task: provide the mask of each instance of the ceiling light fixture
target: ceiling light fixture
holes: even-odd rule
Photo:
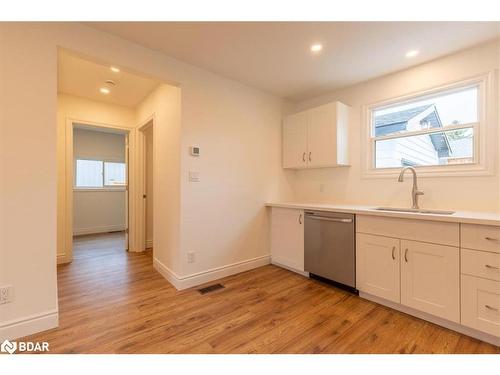
[[[323,47],[321,44],[312,44],[310,48],[311,52],[316,53],[317,53],[321,51]]]
[[[110,89],[106,87],[102,87],[101,89],[100,87],[100,92],[105,95],[109,94],[110,93]]]
[[[110,70],[115,73],[119,73],[120,71],[120,69],[118,67],[112,66],[111,65]]]
[[[419,52],[418,50],[411,50],[407,52],[405,56],[407,57],[405,58],[411,58],[416,56],[420,53]]]

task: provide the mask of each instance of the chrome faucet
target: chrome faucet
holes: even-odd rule
[[[416,170],[414,167],[408,166],[403,168],[402,167],[398,180],[398,182],[403,182],[404,180],[404,174],[406,170],[410,170],[412,172],[413,176],[412,200],[412,208],[415,209],[419,209],[418,200],[418,196],[420,195],[424,195],[423,191],[418,190],[417,181],[417,175]]]

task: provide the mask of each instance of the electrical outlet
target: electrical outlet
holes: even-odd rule
[[[4,286],[0,287],[0,304],[4,304],[7,303],[12,302],[13,298],[13,289],[11,285],[6,285],[8,286]]]
[[[195,253],[193,252],[188,252],[187,255],[187,259],[188,263],[194,263],[195,261]]]

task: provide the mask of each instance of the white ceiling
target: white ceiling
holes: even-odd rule
[[[134,108],[151,92],[161,83],[155,80],[126,72],[122,67],[119,73],[112,72],[109,65],[104,65],[93,62],[74,55],[64,50],[60,50],[58,56],[58,92],[77,96],[93,100]],[[106,80],[113,80],[116,84],[108,95],[104,95],[98,90],[104,86]]]
[[[293,100],[300,100],[316,96],[335,89],[409,67],[500,36],[499,22],[226,22],[95,22],[86,25],[102,30],[228,77]],[[311,43],[321,42],[325,47],[319,55],[313,55],[309,50]],[[412,49],[419,49],[422,53],[413,59],[405,59],[405,53]]]

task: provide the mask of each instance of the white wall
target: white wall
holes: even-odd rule
[[[76,235],[126,230],[126,193],[124,189],[117,188],[107,189],[74,189],[73,194],[73,232]],[[73,133],[74,159],[87,159],[111,161],[124,163],[126,158],[125,153],[125,134],[110,133],[76,128]]]
[[[341,204],[358,204],[392,206],[408,206],[411,201],[411,179],[406,179],[405,183],[397,183],[397,178],[362,178],[362,149],[365,145],[365,140],[361,139],[361,127],[367,125],[362,122],[362,107],[366,105],[484,74],[499,68],[500,64],[499,53],[499,43],[494,41],[410,69],[345,88],[317,98],[299,103],[295,107],[296,111],[310,108],[334,100],[338,100],[352,106],[349,141],[351,168],[331,168],[296,171],[294,181],[295,199],[299,201],[329,202]],[[479,177],[427,177],[419,179],[419,187],[426,193],[421,199],[422,207],[450,209],[454,210],[493,211],[500,209],[498,163],[494,169],[495,175]],[[490,157],[496,163],[498,155],[496,151],[498,143],[498,119],[494,118],[489,125],[489,135],[493,140]],[[498,101],[491,103],[494,112],[498,107]]]
[[[182,128],[166,130],[163,135],[155,127],[155,140],[173,135],[182,142],[172,140],[171,147],[155,151],[155,160],[167,162],[168,156],[175,156],[170,169],[155,167],[155,206],[173,215],[160,221],[155,219],[155,248],[178,275],[226,266],[235,261],[269,253],[267,217],[263,205],[267,200],[288,200],[292,198],[291,173],[282,170],[280,164],[280,128],[282,107],[285,103],[273,96],[110,35],[80,24],[60,23],[1,23],[0,28],[0,64],[1,133],[1,213],[0,284],[13,284],[16,289],[16,300],[12,303],[0,306],[0,337],[19,335],[20,327],[12,328],[12,320],[22,320],[23,333],[41,329],[32,319],[57,309],[56,286],[56,138],[60,143],[61,137],[56,137],[56,94],[57,48],[62,47],[94,58],[106,64],[112,63],[136,72],[141,72],[166,82],[180,85],[180,89],[169,92],[164,108],[175,109],[182,102],[181,111],[162,114],[170,123],[182,121]],[[187,145],[197,142],[202,148],[203,156],[195,160],[188,157]],[[189,169],[199,169],[202,182],[188,185],[186,178]],[[192,249],[197,252],[196,263],[187,265],[186,252]],[[174,193],[162,203],[161,198],[166,192]],[[170,206],[166,203],[175,196],[178,202]],[[170,231],[163,239],[157,234],[162,231]],[[173,173],[178,175],[177,183],[172,180]],[[31,236],[25,236],[28,227]],[[19,152],[21,146],[27,152]]]

